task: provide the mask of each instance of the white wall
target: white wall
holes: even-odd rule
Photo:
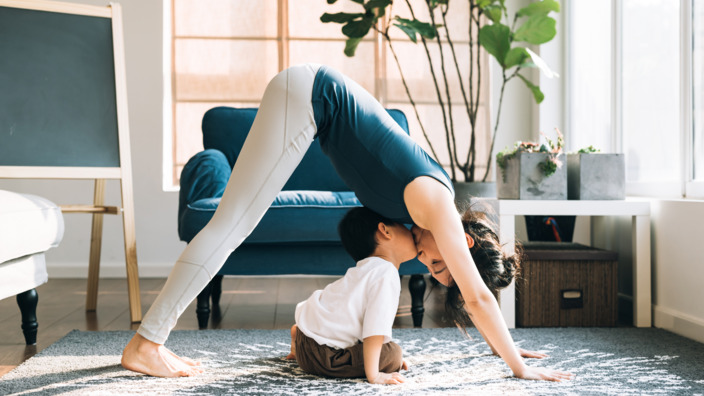
[[[704,343],[704,201],[682,200],[658,200],[652,204],[653,272],[653,314],[655,326],[667,329]]]

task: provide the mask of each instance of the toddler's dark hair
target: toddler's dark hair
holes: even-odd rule
[[[372,255],[378,245],[376,238],[376,232],[380,222],[390,226],[397,223],[365,207],[355,207],[348,211],[338,225],[338,231],[343,247],[356,262]]]
[[[517,244],[515,253],[509,256],[504,253],[501,246],[493,224],[484,213],[467,209],[462,217],[462,222],[465,232],[474,239],[474,246],[470,249],[470,253],[479,272],[484,282],[492,293],[496,294],[499,290],[508,286],[519,273],[522,254],[522,248]],[[472,322],[464,308],[464,302],[457,284],[448,287],[445,306],[446,313],[460,329],[471,326]]]

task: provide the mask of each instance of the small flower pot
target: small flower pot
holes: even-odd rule
[[[625,154],[597,153],[588,153],[586,154],[569,154],[567,159],[568,179],[568,198],[576,200],[625,200]]]
[[[557,154],[557,160],[562,163],[552,175],[546,177],[540,163],[545,163],[549,158],[550,154],[544,153],[533,153],[519,152],[512,158],[507,160],[504,170],[497,166],[498,171],[497,180],[497,198],[502,199],[547,200],[562,200],[567,199],[567,170],[564,164],[565,154]]]

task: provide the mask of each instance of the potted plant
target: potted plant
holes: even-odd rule
[[[565,143],[562,135],[558,130],[556,143],[543,134],[547,144],[539,144],[531,142],[517,142],[512,149],[506,149],[498,153],[496,157],[499,174],[497,178],[497,195],[499,199],[567,199],[567,172],[564,166],[564,154],[562,150]]]
[[[555,20],[548,14],[559,11],[560,7],[556,0],[535,1],[517,11],[510,19],[504,0],[469,0],[469,14],[466,19],[469,33],[468,48],[460,50],[469,57],[468,68],[459,68],[459,56],[451,37],[446,18],[450,4],[450,0],[425,0],[419,3],[405,0],[411,17],[405,18],[394,13],[392,0],[350,0],[362,7],[357,13],[324,13],[321,18],[321,22],[342,24],[342,33],[348,37],[344,51],[347,56],[354,56],[357,46],[370,30],[376,31],[385,40],[399,70],[402,82],[423,134],[433,156],[439,160],[438,151],[431,141],[414,101],[404,73],[404,68],[397,55],[392,38],[389,33],[390,29],[399,28],[414,43],[421,45],[420,51],[428,61],[438,103],[442,109],[445,144],[440,145],[449,162],[447,167],[453,182],[464,182],[486,181],[490,173],[491,157],[498,128],[505,89],[508,82],[516,78],[520,79],[532,93],[536,102],[540,103],[545,98],[539,87],[521,73],[525,68],[539,67],[549,78],[556,75],[539,56],[529,49],[527,45],[538,45],[551,41],[556,33]],[[478,142],[477,117],[481,92],[479,85],[472,82],[482,77],[481,62],[485,54],[480,47],[493,57],[502,69],[502,82],[499,101],[490,142]],[[465,111],[462,115],[452,114],[449,79],[453,75],[458,79]],[[477,148],[480,143],[488,146],[489,154],[485,172],[481,176],[477,171]],[[469,130],[455,130],[453,117],[468,117]],[[429,17],[427,21],[417,19],[413,4],[422,6]],[[463,147],[458,143],[461,134],[469,135],[469,148]],[[431,55],[431,47],[439,52],[438,63]],[[331,5],[338,0],[326,0]]]
[[[602,153],[592,146],[567,154],[568,182],[568,198],[583,200],[620,200],[625,199],[625,154],[609,153]]]

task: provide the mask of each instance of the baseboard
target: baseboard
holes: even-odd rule
[[[704,320],[690,315],[657,305],[653,305],[654,319],[654,325],[655,327],[664,329],[691,339],[704,343]]]
[[[52,262],[47,261],[47,270],[50,278],[70,278],[87,279],[88,269],[88,265],[85,261],[80,263]],[[169,274],[174,264],[173,262],[138,262],[139,270],[139,278],[166,278]],[[100,266],[100,278],[126,278],[126,270],[124,262],[102,262]]]

